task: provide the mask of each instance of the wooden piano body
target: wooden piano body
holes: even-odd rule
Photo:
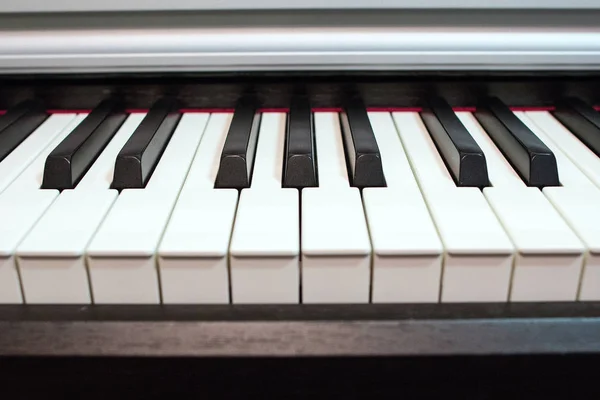
[[[473,107],[482,94],[497,96],[513,108],[548,108],[567,94],[600,106],[600,4],[592,0],[562,1],[506,1],[494,3],[434,1],[326,2],[284,2],[260,1],[250,5],[237,1],[114,1],[92,2],[23,0],[0,5],[0,109],[5,110],[32,96],[42,99],[49,110],[91,109],[109,93],[117,93],[131,109],[147,109],[163,94],[175,95],[185,109],[232,109],[241,94],[252,91],[263,109],[286,109],[298,85],[303,86],[314,108],[333,109],[340,107],[348,88],[358,89],[368,109],[418,108],[432,92],[442,96],[456,109]],[[588,399],[598,392],[596,365],[600,360],[600,302],[575,302],[390,304],[194,305],[29,305],[20,304],[0,305],[0,381],[6,396],[30,398],[35,394],[76,392],[98,398],[116,390],[148,396],[192,392],[198,395],[231,397],[266,393],[285,397],[331,393],[336,397],[381,394],[415,398],[454,394],[471,398],[502,398],[530,395],[548,396],[583,395]]]

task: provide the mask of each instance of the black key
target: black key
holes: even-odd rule
[[[386,183],[381,162],[381,157],[374,133],[372,129],[365,106],[358,100],[354,99],[348,102],[340,114],[340,120],[350,177],[352,186],[360,188],[371,187],[385,187]]]
[[[113,100],[105,100],[96,107],[48,156],[45,165],[42,189],[56,189],[61,190],[74,188],[115,134],[127,117],[120,103]]]
[[[315,143],[312,111],[309,103],[307,99],[303,97],[295,97],[292,102],[287,122],[287,127],[283,179],[283,187],[301,189],[305,187],[316,187],[318,184],[317,173],[317,164],[315,150]]]
[[[258,137],[258,133],[260,124],[260,116],[253,101],[248,99],[242,99],[238,104],[235,110],[223,148],[215,183],[215,188],[229,188],[242,189],[250,186],[253,165]]]
[[[21,103],[14,107],[9,109],[0,119],[0,162],[5,158],[37,128],[45,121],[48,116],[41,102],[30,100]]]
[[[566,98],[556,104],[556,107],[552,114],[559,121],[568,129],[591,150],[600,157],[600,114],[594,108],[577,98]]]
[[[537,187],[560,186],[556,158],[552,152],[510,109],[497,98],[488,98],[478,106],[475,115],[479,122],[513,167],[517,171],[528,186]]]
[[[432,138],[448,169],[451,173],[457,186],[470,187],[484,187],[489,186],[489,181],[485,155],[477,143],[460,121],[450,106],[441,98],[434,98],[429,101],[428,106],[422,109],[421,116]]]
[[[144,188],[161,157],[181,117],[175,100],[165,98],[156,102],[118,154],[115,165],[112,187],[119,190],[130,188]]]

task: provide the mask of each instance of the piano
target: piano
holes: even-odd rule
[[[107,0],[95,2],[21,0],[0,5],[0,367],[6,396],[74,392],[100,397],[123,389],[147,396],[185,392],[224,396],[333,394],[339,396],[389,394],[419,397],[460,394],[478,398],[598,393],[594,372],[600,349],[600,5],[593,1],[505,1],[488,4],[464,0],[285,2]]]

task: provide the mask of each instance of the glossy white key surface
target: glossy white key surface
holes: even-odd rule
[[[228,251],[238,196],[237,189],[224,189],[222,190],[186,191],[180,195],[159,248],[159,263],[163,302],[168,303],[229,303]]]
[[[393,114],[400,137],[443,244],[445,253],[441,298],[442,302],[504,301],[508,298],[512,260],[514,248],[506,233],[481,192],[478,188],[456,187],[424,125],[417,113],[399,112]]]
[[[424,202],[419,193],[401,189],[365,188],[363,192],[363,200],[373,247],[373,267],[372,298],[373,302],[437,302],[439,298],[443,249]]]
[[[587,252],[584,269],[581,280],[579,298],[581,300],[600,300],[600,215],[597,211],[600,203],[600,190],[594,187],[586,188],[549,187],[544,189],[544,193],[573,229],[585,245]]]
[[[17,255],[25,257],[40,257],[44,256],[67,257],[77,257],[83,254],[88,243],[107,212],[117,197],[117,190],[105,190],[88,191],[67,190],[63,191],[43,215],[35,226],[18,248]]]
[[[441,190],[446,188],[451,189],[456,187],[454,181],[448,171],[418,113],[410,112],[396,112],[392,114],[398,132],[410,163],[413,172],[422,190],[431,189]]]
[[[251,183],[251,187],[255,189],[268,188],[276,189],[282,187],[282,176],[287,117],[285,113],[280,113],[271,112],[262,114],[257,146]]]
[[[76,114],[68,113],[70,114],[56,114],[50,116],[0,163],[0,193],[26,168],[32,161],[36,159],[37,155],[44,150],[53,139],[58,135],[76,118]]]
[[[318,177],[319,187],[326,188],[349,187],[348,172],[346,164],[343,142],[339,122],[338,113],[318,112],[314,114],[315,143],[318,167]]]
[[[371,259],[371,245],[365,216],[359,189],[350,187],[346,165],[338,113],[318,112],[314,114],[314,122],[319,184],[318,188],[306,188],[302,190],[301,237],[302,263],[302,300],[306,303],[365,303],[370,301]]]
[[[184,184],[158,249],[161,287],[164,303],[230,303],[229,287],[228,252],[239,192],[234,189],[213,189],[223,145],[231,122],[232,113],[218,113],[210,115]]]
[[[368,116],[380,151],[382,164],[386,181],[387,188],[393,188],[418,189],[418,185],[398,135],[394,120],[390,112],[369,112]]]
[[[223,146],[227,136],[233,113],[215,113],[210,115],[205,127],[204,131],[201,135],[201,140],[194,157],[192,164],[189,169],[184,185],[182,189],[182,194],[188,191],[196,192],[200,189],[201,190],[213,189],[215,184],[216,176],[219,168],[220,158]]]
[[[359,191],[355,188],[338,189],[314,188],[304,188],[302,192],[302,214],[301,237],[303,262],[302,266],[303,292],[303,301],[307,303],[324,302],[367,302],[369,298],[371,247]]]
[[[90,303],[91,299],[85,255],[85,249],[118,195],[117,190],[110,190],[115,160],[120,150],[144,117],[144,114],[133,114],[127,119],[74,189],[63,191],[43,215],[23,241],[17,250],[18,259],[25,299],[29,303]]]
[[[0,196],[0,212],[3,222],[0,226],[0,256],[2,260],[0,268],[0,275],[3,279],[0,288],[7,293],[16,293],[17,288],[20,296],[20,284],[18,278],[16,260],[13,256],[17,246],[36,222],[58,196],[58,190],[33,190],[32,191],[6,192]],[[12,295],[0,295],[0,301],[14,302],[16,298]]]
[[[399,138],[391,114],[386,112],[370,112],[369,117],[381,154],[384,173],[388,186],[384,188],[364,188],[362,194],[373,250],[372,302],[435,302],[439,301],[443,247],[419,189]]]
[[[500,187],[490,187],[484,189],[484,194],[505,226],[513,242],[521,254],[543,254],[547,255],[562,254],[581,254],[584,250],[583,245],[539,189],[535,188],[528,188],[507,190]]]
[[[545,133],[547,138],[563,151],[566,156],[597,186],[600,187],[600,158],[582,142],[548,112],[542,111],[531,111],[524,114]]]
[[[178,193],[187,177],[190,165],[195,155],[199,142],[202,137],[209,118],[209,113],[191,113],[183,115],[162,156],[144,190],[149,191],[156,190],[162,192],[171,191],[174,193]]]
[[[117,190],[110,190],[115,159],[118,153],[143,118],[142,114],[130,116],[99,156],[74,189],[63,191],[55,202],[42,217],[17,250],[18,254],[27,257],[41,257],[45,256],[74,257],[83,255],[87,245],[108,210],[118,195]]]
[[[262,115],[251,184],[251,188],[241,191],[231,243],[230,252],[231,290],[233,303],[299,303],[299,266],[300,240],[299,191],[295,189],[282,189],[283,156],[286,130],[286,113],[266,113]]]
[[[252,188],[242,190],[240,197],[230,250],[232,303],[299,303],[299,280],[300,226],[299,203],[299,191],[295,189]]]
[[[14,303],[22,301],[17,261],[14,255],[16,248],[26,235],[57,197],[59,192],[55,190],[45,190],[39,189],[42,182],[44,164],[48,154],[73,130],[85,116],[79,116],[71,119],[53,139],[35,158],[25,169],[6,189],[0,196],[0,217],[3,222],[0,226],[0,276],[2,283],[0,283],[0,302]],[[52,136],[52,131],[47,133]]]
[[[204,114],[184,114],[181,119],[145,189],[129,189],[123,190],[91,241],[87,251],[92,291],[95,303],[156,303],[160,301],[156,251],[168,221],[202,135],[208,116]]]

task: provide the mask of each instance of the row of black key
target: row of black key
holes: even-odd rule
[[[386,186],[379,149],[365,107],[357,100],[351,100],[343,109],[340,115],[341,128],[351,183],[356,188]],[[223,149],[215,184],[215,188],[230,188],[241,189],[250,187],[254,154],[257,146],[260,117],[255,103],[249,99],[243,99],[236,108]],[[282,187],[303,189],[301,188],[318,186],[317,164],[315,146],[314,129],[310,104],[304,96],[298,96],[292,101],[287,122]]]
[[[124,107],[118,100],[110,99],[99,104],[51,153],[46,160],[42,188],[63,190],[74,188],[116,133],[127,117]],[[555,156],[549,148],[504,104],[498,98],[487,98],[478,105],[474,115],[496,145],[527,184],[536,187],[556,186],[560,184]],[[165,98],[156,102],[117,156],[112,187],[118,189],[145,187],[181,117],[176,100]],[[460,121],[450,106],[441,98],[432,98],[421,112],[422,119],[457,186],[478,187],[490,186],[484,153]],[[357,98],[348,101],[340,114],[340,124],[351,184],[357,188],[386,186],[379,149],[364,105]],[[252,99],[243,98],[236,107],[222,152],[215,187],[242,189],[250,186],[260,123],[260,113]],[[318,179],[312,111],[308,99],[302,95],[293,99],[287,120],[282,186],[291,188],[318,187]],[[0,118],[0,162],[48,117],[40,102],[26,101],[11,109]],[[577,99],[568,98],[557,104],[552,114],[595,153],[600,156],[600,114],[590,106]]]

